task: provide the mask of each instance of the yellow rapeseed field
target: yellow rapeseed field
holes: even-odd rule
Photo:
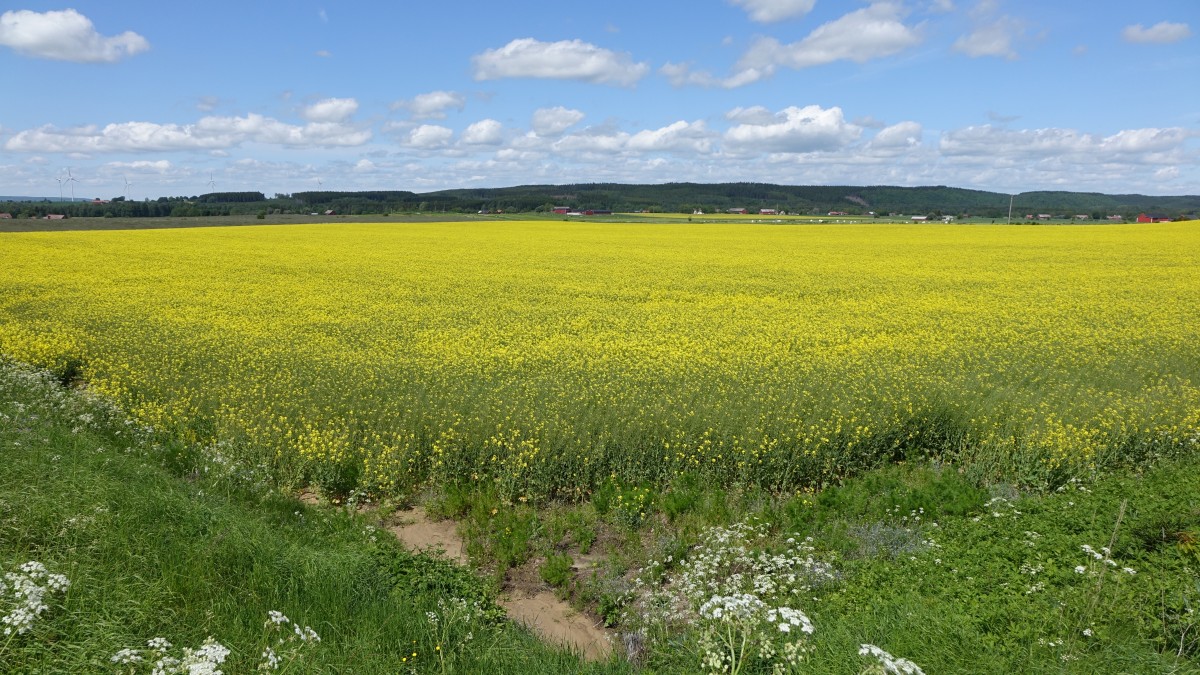
[[[449,482],[492,482],[506,498],[583,497],[603,481],[653,485],[687,470],[729,484],[788,490],[817,485],[886,460],[932,454],[977,475],[1044,484],[1106,466],[1200,448],[1200,223],[1047,227],[1029,226],[650,224],[500,222],[331,225],[0,234],[0,352],[62,371],[77,368],[93,391],[112,397],[146,423],[297,480],[312,480],[335,492],[398,493]]]

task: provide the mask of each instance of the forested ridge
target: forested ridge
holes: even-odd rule
[[[453,189],[422,193],[407,191],[306,191],[267,197],[263,192],[220,192],[137,201],[119,197],[89,201],[62,202],[50,199],[0,202],[0,210],[16,217],[38,217],[46,215],[138,217],[240,215],[259,213],[335,213],[339,215],[380,214],[405,212],[504,213],[550,213],[558,206],[576,210],[608,210],[616,212],[713,213],[745,208],[751,214],[765,208],[792,214],[819,215],[835,212],[851,215],[947,215],[992,218],[1008,217],[1011,197],[1014,220],[1029,214],[1047,214],[1057,217],[1087,216],[1098,220],[1115,214],[1129,218],[1143,212],[1163,214],[1175,218],[1200,212],[1200,195],[1160,196],[1053,191],[1026,192],[1015,195],[942,186],[914,187],[878,186],[794,186],[763,183],[676,183],[652,184],[589,183],[556,185],[536,185],[475,189]]]

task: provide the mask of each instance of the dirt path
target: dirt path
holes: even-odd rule
[[[564,645],[583,654],[585,658],[596,660],[607,658],[612,649],[612,637],[589,618],[556,597],[553,593],[538,585],[518,582],[499,597],[498,601],[512,620],[525,624],[547,641]],[[409,549],[432,553],[441,552],[453,562],[464,565],[468,564],[465,545],[457,533],[453,521],[431,519],[422,507],[416,507],[410,510],[397,513],[395,522],[387,528]]]

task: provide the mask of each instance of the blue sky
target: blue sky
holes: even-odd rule
[[[250,2],[159,3],[109,0],[59,5],[30,1],[0,12],[0,195],[56,196],[69,168],[77,196],[141,198],[231,190],[414,190],[575,182],[759,181],[792,184],[946,185],[1009,192],[1052,189],[1159,194],[1200,194],[1200,1],[1096,2],[1092,0],[734,0],[482,3]]]

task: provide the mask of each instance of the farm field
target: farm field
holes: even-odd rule
[[[316,673],[354,652],[377,655],[383,673],[417,644],[426,670],[470,663],[505,672],[568,669],[743,672],[1196,672],[1200,552],[1200,227],[1195,223],[1125,226],[786,225],[517,222],[312,224],[0,234],[0,405],[7,462],[0,466],[0,565],[6,573],[32,558],[103,587],[53,598],[47,627],[0,645],[0,657],[66,670],[105,661],[107,645],[135,645],[140,631],[171,634],[170,614],[200,617],[181,639],[228,636],[237,664],[253,664],[262,613],[286,598],[291,616],[327,617],[318,629],[332,644],[296,655],[295,670]],[[341,546],[327,573],[353,582],[395,507],[416,504],[455,523],[478,579],[396,553],[384,557],[409,584],[483,599],[479,617],[454,619],[463,641],[432,662],[448,638],[428,613],[436,597],[381,590],[373,606],[395,618],[378,625],[339,613],[324,595],[299,592],[273,547],[305,547],[275,541],[249,521],[282,519],[314,548]],[[592,667],[529,643],[513,651],[491,597],[542,585],[610,629],[618,656]],[[160,556],[162,571],[120,573],[126,553],[108,541],[161,526],[150,503],[176,490],[198,508],[227,497],[248,506],[236,539],[255,553],[236,556],[217,528],[201,528],[194,553],[179,553],[174,536],[142,536],[135,556]],[[195,569],[217,584],[228,566],[260,570],[262,603],[245,606],[205,590],[170,596],[188,564],[213,552],[219,565]],[[373,511],[333,510],[335,529],[312,529],[294,495],[306,485],[332,504],[373,505]],[[110,509],[114,526],[78,548],[53,534]],[[140,583],[154,586],[154,602],[101,606],[87,594],[121,598]],[[49,380],[6,361],[10,358],[50,369]],[[119,492],[103,487],[117,471],[131,476]],[[103,631],[84,631],[89,616],[106,616]]]
[[[464,480],[493,483],[505,499],[584,498],[603,483],[663,485],[682,472],[778,492],[818,487],[885,461],[926,455],[953,461],[972,477],[1053,486],[1074,475],[1190,448],[1200,427],[1200,232],[1194,225],[1047,227],[628,225],[573,223],[412,223],[9,234],[0,250],[0,351],[81,378],[146,424],[198,442],[219,444],[226,454],[295,481],[312,480],[332,494],[393,495]]]

